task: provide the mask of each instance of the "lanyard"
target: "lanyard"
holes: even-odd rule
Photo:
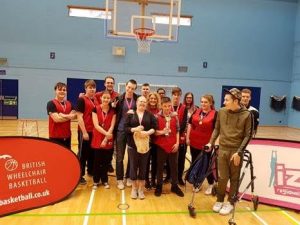
[[[125,100],[125,101],[128,108],[128,110],[130,110],[132,106],[133,102],[133,98],[131,98],[130,103],[128,101],[126,97]]]

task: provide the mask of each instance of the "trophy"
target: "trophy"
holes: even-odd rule
[[[167,116],[165,117],[166,121],[166,127],[164,128],[168,129],[168,131],[165,135],[165,136],[169,136],[170,131],[169,130],[170,126],[170,122],[171,118],[170,116]]]

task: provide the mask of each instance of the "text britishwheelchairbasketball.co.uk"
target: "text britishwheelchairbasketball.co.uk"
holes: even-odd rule
[[[46,197],[50,195],[50,192],[47,188],[45,191],[41,192],[35,192],[37,193],[30,192],[26,194],[21,194],[17,196],[12,196],[6,199],[0,199],[0,206],[6,205],[13,204],[24,201],[27,201],[33,199],[41,198]]]

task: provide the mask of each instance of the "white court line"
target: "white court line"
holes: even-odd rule
[[[96,190],[93,189],[91,193],[88,205],[86,212],[86,214],[90,214],[92,205],[94,200],[94,197]],[[83,225],[87,225],[89,220],[89,215],[85,215],[83,223]]]
[[[122,225],[126,225],[127,224],[126,221],[126,209],[122,209]],[[125,190],[123,190],[125,189],[121,190],[121,204],[124,204],[122,205],[126,204],[125,195]]]
[[[251,211],[251,212],[262,224],[267,225],[269,224],[265,221],[259,216],[248,207],[244,207],[248,210]]]
[[[300,222],[293,217],[285,211],[283,210],[279,211],[284,214],[286,216],[291,220],[297,224],[298,225],[300,225]]]

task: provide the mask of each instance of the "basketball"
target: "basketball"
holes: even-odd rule
[[[14,159],[10,159],[5,162],[5,167],[7,171],[12,171],[16,169],[17,169],[18,165],[18,162]]]

